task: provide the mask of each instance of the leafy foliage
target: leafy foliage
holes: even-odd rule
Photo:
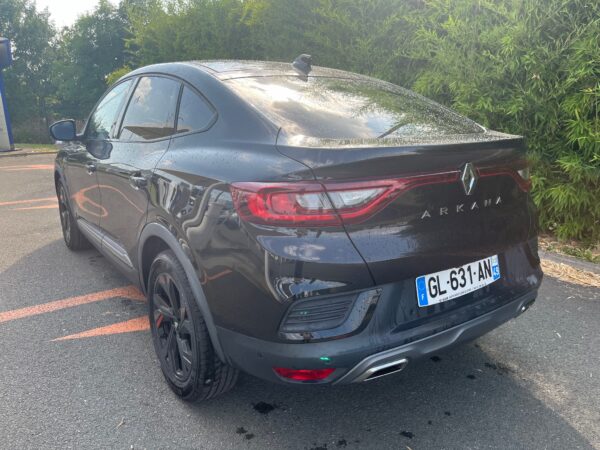
[[[125,61],[124,44],[128,22],[125,14],[106,0],[101,0],[93,12],[89,14],[81,16],[72,27],[63,29],[58,37],[56,49],[57,57],[53,66],[54,85],[56,86],[56,101],[55,112],[63,116],[76,116],[80,118],[90,110],[105,90],[107,85],[107,76],[116,69],[123,66]]]
[[[404,50],[408,57],[428,61],[412,86],[418,91],[443,102],[488,127],[526,136],[534,165],[534,197],[539,207],[542,226],[565,238],[573,237],[597,243],[600,234],[600,3],[584,0],[549,0],[479,1],[459,0],[449,1],[434,0],[426,2],[428,15],[414,14],[409,16],[416,30]]]
[[[18,63],[7,71],[9,103],[15,123],[27,123],[32,116],[67,115],[82,119],[103,90],[131,67],[166,61],[197,59],[269,59],[289,61],[301,53],[311,53],[318,64],[376,76],[415,90],[453,108],[488,127],[526,136],[534,169],[534,197],[539,207],[542,226],[564,238],[578,238],[592,243],[600,241],[600,4],[595,0],[122,0],[118,8],[103,0],[93,13],[81,17],[74,25],[56,34],[46,12],[37,11],[31,0],[0,0],[0,32],[15,40]]]
[[[0,36],[9,37],[20,44],[13,49],[13,64],[9,70],[5,70],[3,75],[6,83],[7,101],[14,124],[13,131],[23,141],[36,140],[40,138],[40,134],[47,135],[47,126],[50,113],[47,102],[52,92],[52,87],[49,81],[51,76],[51,64],[55,53],[53,45],[54,31],[47,12],[38,10],[32,0],[0,0]]]

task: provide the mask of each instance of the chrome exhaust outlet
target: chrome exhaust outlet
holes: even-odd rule
[[[534,304],[535,300],[536,299],[533,299],[523,304],[519,310],[518,314],[516,315],[518,316],[524,313],[525,312]]]
[[[353,380],[353,382],[357,382],[370,381],[376,379],[402,371],[408,364],[408,360],[405,358],[399,360],[388,362],[384,364],[376,365],[371,367],[365,371],[360,375]]]

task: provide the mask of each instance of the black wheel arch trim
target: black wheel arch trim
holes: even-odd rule
[[[64,167],[56,161],[55,160],[54,169],[54,175],[55,183],[56,185],[56,181],[60,182],[67,189],[64,171]]]
[[[59,194],[58,189],[59,184],[62,185],[65,190],[71,211],[74,215],[75,219],[77,217],[74,213],[72,208],[70,204],[71,196],[69,187],[67,181],[66,176],[63,165],[58,163],[59,162],[55,160],[54,171],[55,191],[58,199]]]
[[[204,293],[199,279],[191,261],[184,251],[177,239],[165,226],[155,222],[146,224],[140,235],[138,249],[138,269],[140,285],[143,289],[145,294],[147,291],[146,280],[143,279],[142,260],[143,247],[148,239],[154,237],[162,239],[166,244],[174,253],[183,267],[189,282],[197,304],[203,316],[215,351],[219,357],[223,362],[228,362],[221,346],[214,320]]]

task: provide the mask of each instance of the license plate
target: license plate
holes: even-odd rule
[[[497,254],[490,257],[461,266],[422,276],[416,278],[416,288],[419,307],[424,307],[443,302],[456,298],[479,289],[492,283],[501,278],[498,258]]]

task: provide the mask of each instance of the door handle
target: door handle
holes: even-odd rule
[[[130,183],[135,189],[138,189],[146,187],[148,183],[148,179],[146,177],[139,174],[134,174],[129,177]]]
[[[96,165],[93,163],[87,163],[86,165],[86,169],[87,173],[91,175],[92,174],[96,172]]]

